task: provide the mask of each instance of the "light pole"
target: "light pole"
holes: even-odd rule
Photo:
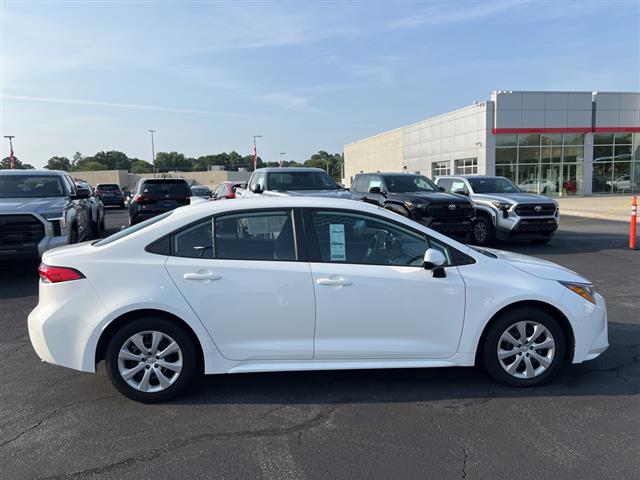
[[[280,152],[280,158],[279,167],[282,167],[283,163],[283,156],[286,155],[286,152]]]
[[[7,135],[3,137],[9,139],[10,147],[10,153],[9,157],[10,161],[10,169],[14,169],[15,167],[14,156],[12,144],[12,139],[16,137],[12,135]]]
[[[153,168],[152,168],[154,176],[154,178],[156,174],[155,157],[154,138],[154,136],[155,130],[149,129],[148,131],[150,132],[151,136],[151,140],[152,158],[152,162]]]
[[[261,135],[255,135],[253,136],[254,156],[253,167],[254,171],[256,170],[257,166],[257,151],[256,138],[260,138],[263,136]]]

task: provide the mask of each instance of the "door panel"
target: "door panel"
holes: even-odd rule
[[[447,267],[445,278],[434,278],[431,273],[420,267],[311,263],[317,304],[317,315],[315,359],[439,358],[447,358],[456,353],[462,329],[465,303],[465,290],[463,281],[456,267]],[[348,285],[320,285],[327,279],[340,280]]]
[[[224,357],[235,360],[264,359],[311,359],[313,355],[313,336],[315,320],[315,308],[313,287],[308,262],[282,262],[225,260],[169,257],[165,267],[183,295],[206,327]],[[184,278],[188,274],[197,274],[212,278],[192,279]]]

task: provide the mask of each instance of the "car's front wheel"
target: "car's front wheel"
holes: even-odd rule
[[[519,308],[508,312],[496,320],[489,328],[482,349],[483,362],[486,370],[495,379],[510,386],[526,387],[539,385],[549,380],[558,372],[564,361],[566,344],[563,332],[556,320],[545,311],[532,308]]]
[[[189,335],[174,322],[163,318],[146,317],[134,320],[126,324],[115,333],[108,344],[105,360],[106,368],[111,381],[120,393],[136,401],[147,403],[153,403],[166,401],[180,394],[189,384],[197,370],[197,358],[195,346]]]
[[[494,242],[495,234],[494,228],[492,222],[486,217],[483,216],[476,218],[473,224],[472,237],[473,243],[483,246],[489,245]]]

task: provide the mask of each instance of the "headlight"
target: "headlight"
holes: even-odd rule
[[[513,204],[506,202],[493,201],[491,202],[494,207],[500,210],[509,210],[513,205]]]
[[[560,281],[560,283],[580,296],[592,303],[596,305],[595,295],[595,291],[592,285],[575,283],[565,282]]]
[[[45,219],[49,221],[59,221],[62,227],[66,227],[66,221],[64,212],[60,211],[62,212],[51,212],[42,214]]]

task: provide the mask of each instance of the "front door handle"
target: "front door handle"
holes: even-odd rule
[[[206,281],[212,281],[221,279],[222,277],[208,270],[204,271],[201,271],[195,272],[189,272],[184,274],[183,277],[185,280]]]
[[[348,286],[353,284],[353,281],[347,280],[342,277],[331,277],[329,278],[320,278],[316,280],[317,285],[328,286]]]

